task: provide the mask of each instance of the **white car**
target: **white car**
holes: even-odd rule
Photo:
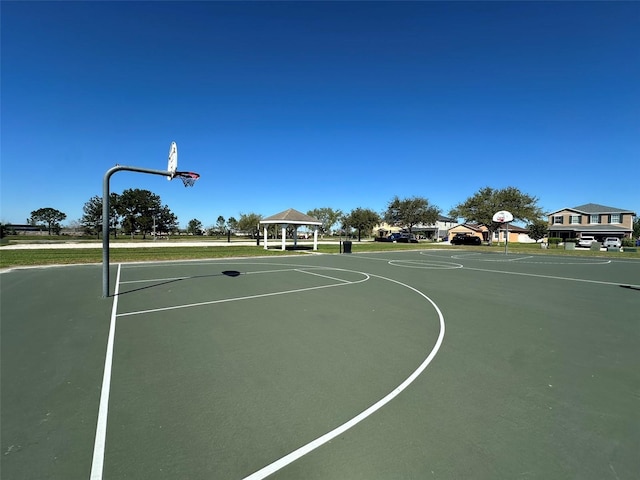
[[[606,248],[613,247],[620,248],[621,246],[621,241],[619,238],[615,237],[606,237],[604,241],[603,246]]]
[[[592,243],[596,242],[595,238],[592,236],[583,236],[585,235],[581,236],[576,246],[590,248]]]

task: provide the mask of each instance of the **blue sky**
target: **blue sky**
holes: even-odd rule
[[[102,192],[103,175],[116,164],[164,170],[171,140],[179,145],[179,170],[197,171],[202,177],[192,190],[158,176],[120,171],[112,177],[111,192],[137,187],[153,191],[178,217],[182,228],[194,217],[209,227],[219,216],[239,218],[241,213],[273,214],[292,207],[303,212],[325,206],[348,212],[359,206],[382,212],[394,195],[425,197],[444,212],[486,186],[497,188],[512,186],[537,197],[545,212],[591,202],[640,212],[640,2],[85,2],[2,2],[1,204],[0,221],[21,224],[38,208],[53,207],[67,214],[65,224],[80,219],[85,202]]]

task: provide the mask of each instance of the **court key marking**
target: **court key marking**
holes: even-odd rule
[[[440,326],[440,331],[435,344],[426,358],[411,375],[387,395],[348,421],[323,435],[246,477],[242,480],[261,480],[278,471],[335,438],[361,422],[390,402],[416,380],[433,360],[437,354],[443,342],[445,331],[444,317],[437,304],[421,291],[402,282],[378,275],[368,273],[368,275],[395,283],[413,291],[428,301],[437,312]]]
[[[126,316],[182,308],[255,298],[265,297],[339,286],[345,286],[364,282],[373,277],[388,281],[407,288],[427,300],[435,310],[438,316],[440,327],[438,337],[433,347],[427,356],[411,375],[384,397],[348,421],[248,476],[243,480],[252,480],[263,479],[330,441],[362,421],[390,402],[416,380],[433,360],[437,354],[443,342],[445,331],[444,317],[437,304],[426,295],[415,288],[402,282],[383,276],[345,269],[319,267],[325,270],[334,270],[360,274],[364,276],[363,280],[349,281],[300,269],[295,270],[304,273],[339,281],[343,283],[257,295],[220,300],[120,314],[117,314],[118,294],[121,266],[119,264],[116,282],[116,288],[113,305],[101,395],[90,480],[102,480],[106,439],[107,420],[116,320],[120,316]]]

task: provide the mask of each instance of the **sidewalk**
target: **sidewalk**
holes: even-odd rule
[[[110,249],[126,248],[152,248],[175,247],[213,247],[246,246],[256,246],[256,240],[244,241],[235,241],[231,242],[223,241],[177,241],[157,240],[159,241],[139,242],[116,242],[110,241],[109,246]],[[70,249],[99,248],[103,247],[102,241],[90,242],[71,242],[34,243],[14,244],[0,247],[0,251],[5,250],[44,249]],[[313,245],[313,241],[302,241],[298,240],[298,246]],[[318,241],[318,244],[333,244],[338,242]],[[269,245],[271,247],[276,246],[271,238]],[[260,245],[263,246],[262,239]],[[288,238],[288,242],[292,241]]]

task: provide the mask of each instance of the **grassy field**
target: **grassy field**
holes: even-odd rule
[[[213,246],[198,246],[194,247],[180,246],[180,242],[176,242],[176,247],[150,248],[146,247],[119,249],[115,248],[110,250],[110,259],[111,263],[128,262],[239,257],[296,255],[307,254],[312,251],[304,248],[283,251],[276,247],[264,250],[263,246],[237,245]],[[9,268],[23,266],[66,264],[98,263],[102,262],[102,249],[96,248],[54,249],[56,248],[13,250],[0,248],[0,268]],[[502,253],[505,245],[496,244],[489,246],[484,245],[475,247],[468,246],[458,247],[429,242],[422,242],[418,244],[405,244],[374,242],[366,239],[360,242],[352,241],[352,249],[353,253],[364,252],[437,248],[445,249]],[[640,254],[636,252],[597,252],[586,250],[566,251],[562,248],[541,249],[538,244],[510,244],[508,249],[509,253],[535,254],[548,253],[563,255],[614,258],[631,258],[640,259]],[[340,252],[340,242],[318,245],[318,253],[335,254]],[[49,239],[47,243],[53,243]]]

